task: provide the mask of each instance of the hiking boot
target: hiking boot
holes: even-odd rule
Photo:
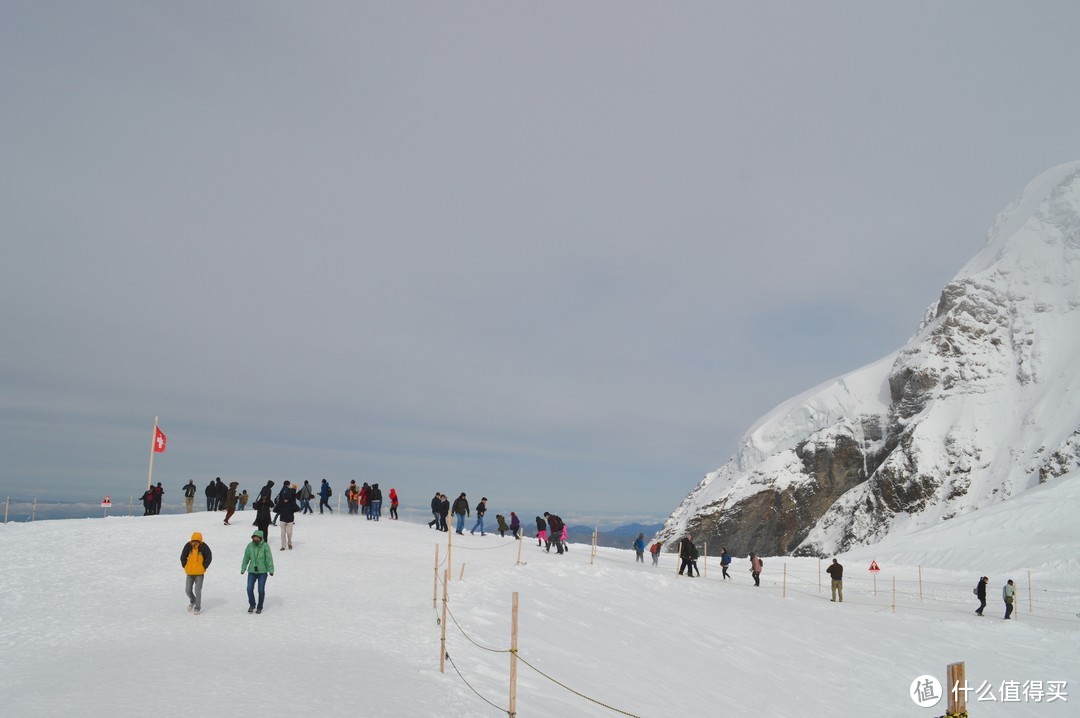
[[[193,611],[194,607],[194,604],[189,604],[189,606],[187,608],[188,611]]]
[[[293,545],[291,543],[288,545],[288,549],[292,550],[293,549]]]
[[[255,610],[255,606],[249,606],[248,611],[249,614],[254,612]]]
[[[257,614],[261,614],[263,610],[262,608],[257,608],[255,612]]]
[[[200,608],[196,608],[193,610],[193,614],[196,615],[200,615],[201,611],[201,609]]]
[[[285,548],[287,547],[283,546],[278,550],[283,551],[287,549]]]

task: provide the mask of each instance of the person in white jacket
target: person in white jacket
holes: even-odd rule
[[[1015,598],[1015,586],[1013,580],[1009,579],[1003,587],[1002,594],[1005,605],[1005,614],[1004,619],[1009,620],[1013,611]]]

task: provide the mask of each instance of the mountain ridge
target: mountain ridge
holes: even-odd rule
[[[872,543],[913,523],[943,520],[996,503],[1080,466],[1080,371],[1071,365],[1080,343],[1080,161],[1056,166],[1028,183],[1020,197],[999,214],[982,249],[960,270],[926,311],[912,338],[896,352],[787,400],[752,424],[727,464],[706,475],[671,514],[657,537],[669,541],[687,533],[740,553],[825,555]]]

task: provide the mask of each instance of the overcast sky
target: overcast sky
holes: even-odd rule
[[[436,490],[489,497],[494,508],[665,517],[706,472],[726,462],[746,428],[784,399],[892,352],[908,339],[942,287],[981,246],[995,217],[1040,171],[1080,157],[1079,4],[1072,2],[361,2],[15,2],[0,3],[0,238],[0,491],[24,500],[136,495],[145,488],[154,416],[171,442],[153,470],[174,500],[182,483],[221,476],[251,490],[266,480],[376,481],[422,507]]]

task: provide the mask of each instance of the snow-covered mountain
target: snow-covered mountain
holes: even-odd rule
[[[725,465],[704,477],[668,518],[659,538],[670,541],[689,532],[712,548],[724,545],[734,553],[825,555],[987,507],[1080,467],[1080,168],[1076,161],[1053,168],[1035,179],[998,218],[983,249],[945,286],[939,299],[929,308],[914,336],[896,353],[789,400],[759,420],[741,439],[735,454]]]

